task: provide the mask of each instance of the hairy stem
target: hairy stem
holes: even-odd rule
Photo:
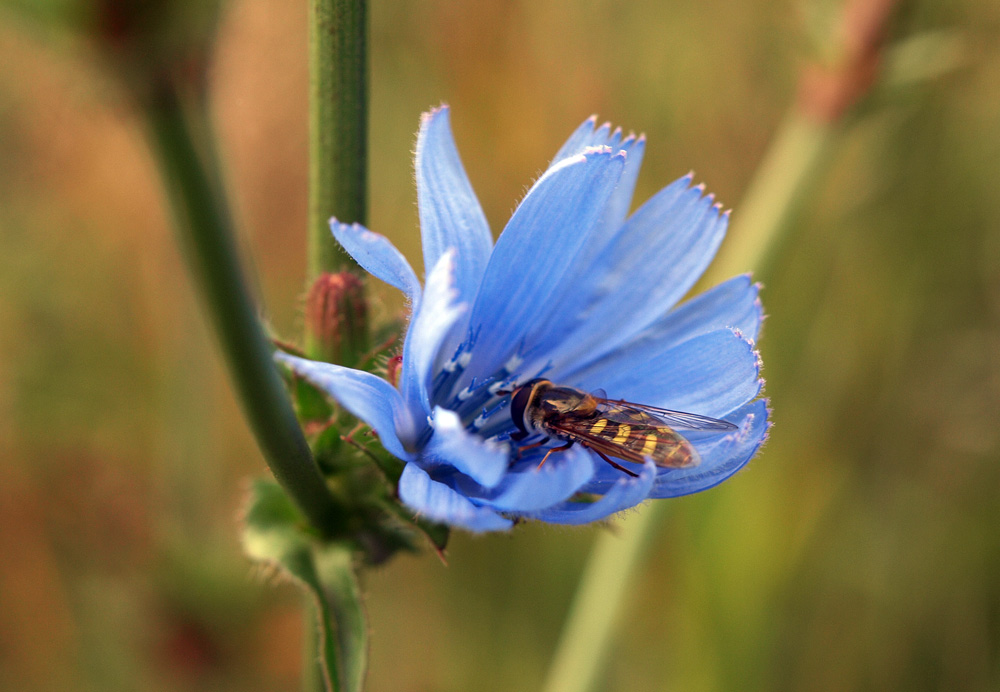
[[[328,222],[332,216],[345,223],[366,223],[367,147],[367,10],[365,0],[311,0],[309,10],[310,118],[309,233],[308,284],[312,283],[322,272],[332,272],[355,266],[352,260],[341,250],[332,236]]]

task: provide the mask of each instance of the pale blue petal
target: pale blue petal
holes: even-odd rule
[[[580,125],[570,136],[551,161],[550,168],[567,158],[581,154],[584,150],[593,146],[604,143],[610,132],[610,124],[605,124],[598,132],[597,123],[597,114],[591,116]]]
[[[533,357],[552,361],[556,365],[552,375],[559,377],[564,365],[581,366],[605,353],[607,341],[627,327],[618,311],[629,311],[628,301],[644,301],[648,298],[629,288],[622,291],[620,284],[636,268],[618,265],[612,268],[611,259],[624,251],[619,247],[622,243],[622,228],[609,240],[605,238],[587,251],[588,263],[577,268],[578,276],[587,278],[579,282],[573,291],[561,297],[559,313],[536,338],[537,353]],[[643,207],[655,203],[665,209],[673,209],[678,214],[696,201],[697,195],[690,192],[692,177],[686,176],[663,189]],[[603,313],[612,312],[616,329],[611,333],[601,321]]]
[[[358,263],[364,269],[377,278],[395,287],[404,293],[414,307],[419,303],[421,291],[420,283],[405,257],[384,236],[370,231],[359,224],[345,224],[331,218],[330,225],[333,233],[338,242]]]
[[[631,324],[643,327],[662,315],[686,294],[701,276],[714,257],[724,237],[728,222],[728,214],[723,214],[711,195],[702,196],[703,189],[699,186],[686,191],[674,203],[663,204],[657,195],[641,207],[626,223],[607,257],[608,272],[615,282],[612,292],[644,299],[629,302],[629,306],[637,308],[630,316]]]
[[[477,532],[495,531],[509,529],[514,523],[490,509],[476,505],[446,485],[434,480],[422,469],[414,463],[409,463],[405,467],[401,476],[398,489],[400,498],[404,503],[424,518]]]
[[[403,396],[412,411],[422,410],[427,417],[431,412],[430,391],[435,363],[442,346],[454,324],[465,311],[467,305],[457,302],[458,294],[454,287],[455,251],[450,251],[443,254],[428,276],[423,298],[413,316],[405,339],[400,384]]]
[[[650,349],[622,350],[615,361],[608,359],[601,361],[601,365],[573,375],[569,380],[572,384],[585,390],[604,389],[612,399],[624,399],[638,403],[718,418],[756,397],[762,385],[760,378],[760,358],[752,343],[730,329],[720,329],[696,337],[676,346],[657,352]]]
[[[510,448],[506,444],[483,438],[468,431],[463,426],[461,420],[455,412],[435,406],[433,421],[434,432],[423,453],[421,461],[425,466],[429,464],[447,464],[473,479],[479,484],[487,488],[494,488],[506,474],[510,457]]]
[[[611,245],[602,254],[603,258],[587,271],[590,293],[576,296],[577,308],[567,311],[571,317],[558,341],[552,339],[541,341],[540,346],[557,363],[578,363],[583,360],[598,358],[629,342],[650,325],[661,319],[692,286],[709,264],[724,236],[728,216],[721,214],[710,196],[703,197],[701,187],[685,189],[678,195],[678,187],[687,183],[686,177],[664,190],[641,207],[626,223]],[[609,333],[607,324],[616,324],[616,329]]]
[[[704,448],[696,445],[702,458],[699,465],[691,468],[662,470],[657,477],[650,497],[656,498],[675,497],[702,491],[721,483],[744,467],[757,451],[766,438],[769,426],[767,400],[759,400],[746,405],[726,418],[740,424],[741,429]]]
[[[342,366],[299,358],[277,351],[274,359],[286,365],[294,372],[328,394],[353,415],[373,428],[385,449],[398,458],[408,461],[414,456],[405,449],[416,437],[414,422],[410,416],[398,391],[386,381],[370,373]]]
[[[645,148],[645,137],[631,134],[623,139],[621,129],[611,130],[610,122],[596,127],[596,115],[587,119],[569,138],[556,155],[550,166],[572,156],[578,155],[588,148],[599,146],[610,146],[614,152],[625,151],[627,155],[625,167],[619,183],[609,201],[607,209],[601,223],[603,229],[600,236],[609,238],[625,219],[630,208]]]
[[[454,480],[456,488],[465,495],[473,498],[479,503],[500,511],[525,512],[542,510],[568,499],[592,478],[594,471],[594,456],[578,445],[565,451],[551,455],[542,467],[537,468],[545,451],[540,450],[536,453],[526,457],[517,463],[498,486],[490,491],[459,479]]]
[[[456,286],[462,299],[472,303],[488,262],[493,245],[493,239],[485,216],[464,170],[451,131],[449,109],[443,106],[423,115],[416,148],[415,164],[421,232],[425,267],[428,271],[436,265],[443,253],[453,248],[457,251]]]
[[[536,512],[525,513],[526,517],[559,524],[583,524],[603,519],[620,511],[636,506],[648,497],[656,476],[656,466],[650,461],[645,463],[637,478],[623,474],[600,499],[592,503],[574,502],[564,502],[547,509]]]
[[[645,363],[664,358],[668,350],[697,336],[722,329],[730,329],[749,340],[757,339],[763,318],[758,285],[751,281],[749,275],[741,275],[723,283],[683,304],[635,336],[632,341],[586,365],[592,359],[580,359],[570,365],[556,368],[550,375],[564,382],[572,381],[587,383],[586,387],[605,386],[596,384],[608,373],[614,374],[624,368],[631,368],[630,363]]]
[[[722,213],[711,195],[705,195],[702,186],[695,186],[677,194],[678,187],[688,184],[691,176],[685,176],[644,203],[626,222],[614,245],[608,247],[607,270],[622,287],[631,287],[635,280],[641,281],[637,289],[671,305],[687,292],[708,266],[724,236],[729,216]]]
[[[753,283],[749,274],[743,274],[724,282],[686,302],[636,336],[635,341],[654,341],[669,346],[685,341],[700,334],[719,329],[728,328],[738,332],[748,339],[757,340],[763,319],[763,311],[759,295],[760,284]]]
[[[476,336],[470,371],[490,376],[528,339],[530,330],[539,328],[551,310],[558,308],[560,297],[580,282],[574,259],[586,247],[622,172],[624,155],[615,155],[605,148],[566,159],[548,170],[527,194],[498,240],[485,274],[470,320],[470,328]]]
[[[623,356],[641,362],[661,357],[667,350],[695,337],[722,329],[728,329],[750,341],[756,341],[764,317],[759,295],[759,284],[752,283],[749,274],[735,277],[688,301],[633,337],[631,342],[603,356],[586,368],[592,371],[601,367],[620,368]]]
[[[608,208],[603,220],[607,233],[613,233],[625,221],[631,206],[644,154],[646,141],[644,136],[637,137],[631,135],[622,142],[619,148],[627,153],[625,168],[618,185],[609,203]]]

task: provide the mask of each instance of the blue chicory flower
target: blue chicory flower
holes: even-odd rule
[[[424,114],[417,142],[415,166],[426,278],[423,288],[405,258],[384,237],[359,226],[330,221],[336,240],[371,274],[403,291],[413,307],[405,339],[398,388],[374,374],[279,353],[277,359],[322,389],[377,432],[385,449],[406,463],[397,489],[403,502],[424,517],[474,531],[506,530],[519,517],[572,525],[600,520],[651,498],[673,497],[705,490],[733,475],[749,461],[766,437],[769,410],[761,398],[760,360],[754,345],[763,317],[757,287],[747,275],[737,276],[675,308],[712,260],[723,238],[729,217],[688,175],[662,190],[628,216],[646,140],[588,119],[571,136],[521,202],[494,246],[489,226],[463,168],[451,132],[447,106]],[[634,477],[610,466],[579,444],[538,465],[545,448],[518,450],[506,392],[538,376],[587,391],[604,389],[609,397],[724,419],[737,425],[732,433],[690,439],[702,461],[691,468],[660,468],[647,459]]]

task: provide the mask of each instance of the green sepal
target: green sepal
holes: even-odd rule
[[[332,692],[360,692],[363,688],[368,656],[368,631],[361,593],[356,577],[352,546],[342,541],[323,542],[308,529],[304,519],[278,485],[272,481],[258,480],[253,484],[245,517],[242,541],[244,549],[250,558],[288,576],[308,593],[319,616],[319,658],[326,688]]]
[[[300,420],[305,423],[329,420],[334,414],[334,408],[326,395],[313,384],[301,377],[294,377],[293,391],[295,403]]]
[[[397,502],[389,502],[387,508],[395,515],[416,529],[427,540],[443,562],[445,561],[445,551],[450,535],[450,529],[447,525],[434,522],[418,517],[414,517],[411,511]]]
[[[399,550],[418,552],[425,539],[443,560],[449,534],[447,526],[416,518],[399,503],[396,491],[404,466],[403,462],[385,450],[371,428],[338,407],[335,401],[319,388],[285,368],[280,368],[295,401],[297,412],[307,434],[314,457],[327,480],[329,488],[346,515],[346,522],[334,537],[349,540],[367,565],[379,565]],[[392,345],[395,331],[387,330],[389,337],[371,353],[379,354]],[[286,344],[280,344],[281,350],[289,350]]]

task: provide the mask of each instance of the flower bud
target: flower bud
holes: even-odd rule
[[[306,318],[307,350],[318,359],[339,364],[354,365],[365,351],[367,336],[367,319],[368,307],[362,281],[354,274],[347,271],[334,274],[325,273],[319,276],[309,291],[306,302]]]

